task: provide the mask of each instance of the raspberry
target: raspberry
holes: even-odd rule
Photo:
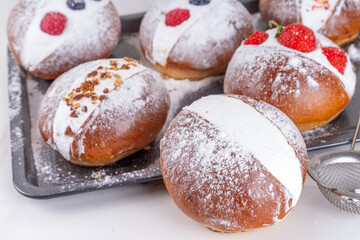
[[[279,43],[284,46],[304,53],[311,52],[315,49],[316,39],[314,32],[309,28],[301,24],[291,24],[284,28],[283,30],[280,34],[278,38]]]
[[[41,23],[41,29],[42,31],[51,35],[61,35],[64,30],[66,26],[67,20],[67,18],[62,14],[58,12],[48,12],[44,17]]]
[[[173,10],[172,10],[165,15],[165,22],[166,26],[171,26],[173,27],[179,25],[188,19],[189,19],[190,15],[190,11],[187,9],[183,9],[177,8]]]
[[[259,45],[263,43],[268,39],[269,35],[265,32],[260,32],[256,31],[256,32],[252,34],[244,41],[244,45]]]
[[[202,5],[206,5],[210,3],[210,0],[189,0],[189,3],[193,5],[201,6]]]
[[[323,50],[323,54],[327,57],[328,60],[331,64],[333,66],[342,74],[344,74],[347,62],[347,57],[345,53],[342,49],[335,47],[323,47],[322,50]]]

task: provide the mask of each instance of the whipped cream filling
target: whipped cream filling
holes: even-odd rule
[[[318,0],[302,0],[301,3],[301,20],[303,24],[309,27],[315,31],[319,31],[325,24],[330,16],[331,16],[335,9],[338,4],[339,0],[328,0],[324,1]]]
[[[24,66],[25,67],[32,71],[45,59],[66,42],[70,38],[79,38],[79,40],[92,38],[95,36],[91,36],[91,32],[87,31],[88,28],[98,27],[97,19],[93,16],[98,12],[101,11],[103,7],[109,3],[109,0],[96,1],[88,0],[85,1],[85,9],[81,10],[73,10],[68,7],[65,0],[40,0],[39,5],[34,17],[31,22],[23,40],[23,46],[20,55],[21,60]],[[66,26],[62,34],[55,36],[46,33],[41,30],[41,23],[44,16],[50,12],[58,12],[66,16],[67,20]]]
[[[288,140],[277,127],[253,107],[238,99],[224,95],[212,95],[203,98],[193,103],[184,109],[195,113],[207,120],[217,128],[228,139],[236,142],[251,154],[288,190],[293,199],[291,208],[295,205],[300,195],[302,187],[302,177],[300,161],[297,157],[293,148],[288,144]]]
[[[94,93],[98,96],[104,95],[104,90],[107,89],[109,93],[117,87],[113,83],[120,78],[122,82],[124,82],[136,74],[145,71],[147,68],[137,63],[132,62],[135,66],[131,65],[126,61],[122,59],[112,59],[108,60],[100,60],[84,64],[77,67],[60,77],[74,77],[75,74],[71,74],[75,71],[77,75],[72,85],[64,97],[68,99],[68,95],[75,89],[80,88],[82,83],[84,82],[87,75],[94,71],[98,71],[98,76],[102,73],[109,72],[111,77],[101,80],[99,84],[94,87]],[[70,159],[70,154],[73,137],[64,134],[69,126],[75,137],[75,135],[81,132],[81,128],[90,116],[101,103],[101,100],[93,101],[89,98],[84,97],[79,100],[74,101],[74,104],[79,103],[80,107],[76,109],[77,117],[71,117],[71,114],[74,110],[62,99],[60,102],[55,115],[53,126],[53,136],[56,147],[63,157],[68,160]],[[120,67],[124,64],[129,66],[129,69],[119,70],[107,70],[104,68],[112,68],[110,62],[116,61]],[[104,70],[97,70],[98,66],[102,66]],[[86,111],[83,111],[83,107],[86,107]],[[81,71],[81,75],[77,73]]]
[[[180,0],[176,0],[170,2],[166,7],[163,16],[161,16],[160,20],[154,34],[153,43],[153,50],[152,54],[155,62],[163,66],[167,65],[167,60],[170,52],[173,48],[176,43],[183,34],[200,18],[208,11],[219,4],[223,2],[223,0],[211,0],[209,4],[197,6],[189,3],[189,1]],[[166,26],[165,21],[165,15],[172,10],[177,9],[175,8],[188,9],[190,12],[190,18],[178,25],[173,27],[171,26]]]
[[[313,51],[308,53],[304,53],[284,46],[279,43],[276,37],[277,29],[271,29],[266,31],[269,35],[268,39],[263,43],[259,46],[265,46],[274,47],[282,49],[289,51],[294,51],[298,54],[311,59],[328,69],[332,72],[340,79],[343,84],[344,88],[350,98],[352,97],[355,91],[356,80],[356,76],[353,70],[353,66],[351,62],[349,57],[347,55],[347,62],[344,74],[342,74],[333,66],[331,64],[323,53],[321,47],[339,47],[335,43],[320,34],[315,32],[316,40],[317,38],[316,49]],[[253,45],[245,45],[242,43],[241,47],[236,51],[241,51],[241,48],[248,47],[253,47]]]

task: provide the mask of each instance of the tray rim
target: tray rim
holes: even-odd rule
[[[16,77],[21,88],[20,96],[21,102],[20,111],[10,119],[10,135],[13,178],[13,185],[18,192],[27,197],[35,199],[48,199],[61,196],[71,195],[77,193],[87,192],[133,184],[138,183],[143,183],[162,179],[160,167],[139,170],[131,172],[145,171],[149,173],[146,178],[138,179],[132,179],[127,181],[123,180],[111,185],[91,186],[83,185],[85,186],[73,188],[72,186],[77,185],[77,182],[69,184],[55,185],[48,187],[39,187],[29,182],[26,176],[26,164],[30,164],[25,161],[27,152],[25,151],[28,149],[32,150],[31,145],[31,139],[27,139],[23,138],[25,130],[26,131],[30,132],[30,121],[25,121],[26,118],[30,120],[29,104],[27,92],[26,76],[25,72],[16,61],[8,46],[8,71],[9,75],[8,80],[8,86],[14,80],[11,76],[9,72],[16,73]],[[123,33],[130,33],[135,32],[133,26],[139,26],[141,20],[145,13],[140,13],[123,16],[121,16]],[[311,147],[306,148],[308,152],[316,150],[334,147],[349,144],[353,135],[347,132],[342,134],[343,135],[342,140],[324,145]],[[10,95],[10,91],[8,91],[9,95],[9,110],[14,104],[18,104]],[[257,2],[257,0],[242,0],[243,4]],[[13,129],[19,129],[21,132],[21,136],[16,135]],[[16,147],[20,142],[21,151]],[[115,177],[119,177],[122,175],[117,175]],[[359,142],[360,138],[355,141]],[[354,130],[348,131],[352,133]]]
[[[61,196],[71,195],[77,193],[87,192],[127,185],[152,181],[162,179],[160,167],[151,168],[132,171],[132,173],[143,172],[148,173],[147,177],[139,179],[120,180],[114,184],[95,186],[87,186],[90,182],[94,182],[96,180],[87,180],[89,183],[82,186],[72,187],[78,184],[77,182],[68,184],[56,185],[45,187],[40,187],[29,182],[26,176],[26,167],[29,163],[26,160],[27,149],[32,151],[31,144],[31,139],[23,137],[26,136],[25,131],[30,133],[26,135],[30,137],[31,121],[25,121],[25,119],[30,119],[29,104],[27,92],[26,75],[25,70],[21,68],[14,58],[14,57],[8,45],[7,49],[8,75],[8,87],[11,84],[19,84],[21,89],[18,96],[20,97],[20,103],[12,96],[10,91],[8,91],[9,96],[9,111],[13,105],[20,104],[19,111],[10,118],[10,136],[11,148],[13,184],[16,190],[21,194],[27,197],[35,199],[48,199]],[[123,33],[132,33],[131,29],[140,24],[141,20],[145,13],[140,13],[123,16],[121,16],[122,28]],[[16,134],[15,130],[21,131],[20,135]],[[114,176],[119,178],[122,174]]]

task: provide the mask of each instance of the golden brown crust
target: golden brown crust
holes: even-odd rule
[[[166,187],[174,202],[186,215],[214,231],[223,232],[231,232],[246,231],[272,225],[286,216],[291,209],[292,203],[292,198],[288,198],[288,192],[278,180],[272,176],[260,162],[252,156],[247,155],[246,150],[234,147],[225,140],[218,138],[218,130],[209,122],[196,114],[183,110],[171,123],[162,141],[160,159],[163,178]],[[209,150],[215,159],[202,157],[200,146]],[[306,170],[306,149],[304,148],[304,153],[300,154],[303,161],[299,161]],[[174,154],[174,145],[181,154]],[[183,141],[187,142],[181,146],[178,143]],[[212,145],[217,148],[205,148]],[[272,186],[269,193],[268,186]],[[305,176],[303,173],[303,181]]]
[[[166,120],[169,107],[169,96],[166,87],[161,79],[149,69],[144,69],[124,80],[123,84],[116,87],[105,95],[101,102],[84,120],[77,123],[79,128],[75,133],[71,132],[72,138],[68,144],[71,144],[69,160],[74,163],[83,166],[104,166],[112,163],[140,150],[153,141],[161,129]],[[59,126],[54,126],[55,117],[57,113],[63,114],[64,108],[60,109],[60,102],[65,101],[63,96],[67,96],[74,81],[81,79],[89,79],[89,73],[97,72],[93,70],[107,67],[108,62],[115,62],[118,60],[102,60],[86,63],[75,68],[55,80],[48,90],[40,106],[39,119],[39,128],[44,140],[50,144],[53,148],[61,152],[56,144],[64,144],[62,135],[62,140],[55,142],[54,135],[54,129],[59,129]],[[132,71],[125,68],[122,70],[119,65],[118,70],[113,70],[112,74],[120,76],[125,71]],[[134,69],[135,62],[128,61]],[[85,104],[80,108],[86,107],[85,113],[87,111],[86,102],[82,102]],[[137,67],[145,68],[139,64]],[[101,79],[98,84],[103,84]],[[65,119],[71,121],[71,117]]]
[[[171,64],[169,63],[165,66],[161,66],[160,64],[156,64],[156,68],[159,72],[163,74],[171,77],[175,79],[181,79],[200,80],[209,76],[214,76],[224,74],[226,70],[227,65],[218,68],[212,69],[202,70],[198,70],[190,68],[182,67],[176,67],[179,65],[175,64]]]
[[[121,153],[109,158],[110,159],[102,159],[99,161],[90,161],[80,160],[72,158],[70,160],[72,163],[80,166],[89,167],[98,167],[105,166],[109,165],[126,157],[142,149],[143,148],[138,148],[140,149],[134,149],[124,152]]]
[[[360,29],[360,14],[359,7],[360,1],[348,0],[341,0],[338,4],[330,18],[327,21],[325,25],[319,32],[340,46],[356,39],[355,34],[356,36]],[[297,0],[260,0],[260,11],[261,15],[265,21],[274,20],[280,24],[285,26],[292,23],[301,22],[301,14],[300,7],[301,1]],[[296,1],[300,2],[297,7]]]
[[[178,39],[176,43],[170,51],[165,66],[161,65],[154,60],[153,53],[153,39],[155,34],[156,28],[159,23],[160,17],[163,13],[159,5],[152,9],[144,16],[140,29],[140,41],[142,50],[147,59],[162,73],[176,79],[182,79],[199,80],[209,76],[223,74],[230,59],[237,48],[250,32],[254,31],[251,15],[247,11],[238,1],[227,1],[225,4],[231,5],[225,9],[232,9],[231,14],[222,10],[221,15],[225,20],[220,20],[216,26],[212,26],[213,31],[221,33],[224,29],[229,29],[224,32],[229,36],[224,36],[220,42],[218,37],[214,37],[206,31],[203,30],[207,35],[202,38],[197,39],[196,43],[202,43],[195,46],[194,40],[191,36],[198,34],[196,31],[204,28],[208,29],[208,21],[203,20],[214,16],[211,14],[218,8],[213,8],[198,20]]]
[[[284,26],[288,25],[292,23],[300,22],[300,8],[299,10],[296,4],[296,0],[260,0],[259,5],[259,9],[261,16],[266,23],[271,20],[273,20],[280,24],[280,25]],[[284,11],[284,8],[286,8],[286,11]]]
[[[59,76],[70,69],[82,63],[98,59],[101,59],[109,57],[114,49],[120,36],[121,30],[121,25],[117,10],[111,1],[104,8],[104,10],[107,14],[107,18],[112,19],[112,29],[108,29],[109,35],[113,36],[114,41],[101,41],[101,37],[97,44],[102,44],[101,52],[90,52],[94,49],[87,49],[87,53],[81,58],[77,58],[65,59],[69,56],[63,56],[60,52],[65,46],[61,46],[41,62],[31,71],[25,67],[21,59],[20,55],[25,37],[25,35],[30,25],[30,21],[24,23],[24,20],[32,19],[34,17],[36,8],[34,2],[30,2],[19,1],[19,3],[14,6],[9,16],[7,26],[7,33],[10,49],[19,64],[34,75],[43,79],[52,80]],[[27,18],[22,18],[23,14],[27,16]],[[115,34],[109,33],[114,31],[117,33]]]
[[[329,122],[333,119],[343,110],[350,100],[341,80],[332,72],[318,63],[310,59],[305,59],[295,52],[294,56],[298,55],[302,62],[299,68],[288,68],[290,57],[279,50],[273,53],[273,60],[277,64],[271,64],[266,68],[261,68],[261,74],[248,77],[247,73],[256,71],[257,63],[250,63],[251,67],[246,66],[240,63],[235,69],[229,69],[225,77],[224,86],[224,92],[230,94],[235,94],[246,95],[253,98],[267,102],[283,111],[296,125],[300,131],[310,130],[323,125]],[[308,76],[317,81],[317,87],[308,84]],[[274,88],[275,82],[279,76],[281,72],[282,80],[281,84]],[[303,73],[302,69],[312,69],[311,75],[309,72]],[[242,54],[240,51],[236,54]],[[320,71],[315,69],[322,69]]]

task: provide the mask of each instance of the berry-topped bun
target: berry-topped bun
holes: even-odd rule
[[[84,166],[101,166],[110,164],[131,154],[141,149],[153,141],[165,122],[169,106],[169,97],[167,89],[158,73],[145,67],[140,63],[129,58],[119,59],[99,60],[82,64],[65,73],[55,80],[48,90],[40,106],[39,119],[39,127],[44,140],[62,155],[66,159],[76,164]]]
[[[276,108],[264,102],[255,100],[245,96],[233,95],[211,95],[203,98],[184,108],[171,123],[161,143],[161,169],[165,185],[176,205],[191,218],[215,231],[230,232],[245,231],[270,226],[285,218],[298,201],[306,175],[307,161],[307,152],[302,136],[296,127],[285,114]]]
[[[326,124],[336,117],[345,108],[354,94],[356,82],[356,76],[351,62],[342,49],[323,36],[300,24],[291,24],[285,28],[279,27],[263,33],[254,33],[237,50],[229,64],[225,77],[224,86],[224,93],[242,94],[268,102],[281,110],[288,115],[301,131],[309,130]],[[256,38],[255,34],[262,38]]]
[[[117,44],[120,34],[121,27],[119,17],[117,11],[111,1],[107,0],[22,0],[17,3],[11,12],[8,21],[7,28],[7,32],[10,48],[15,58],[21,66],[36,76],[46,79],[54,79],[63,73],[80,64],[89,61],[108,57],[112,52]]]
[[[333,41],[339,46],[356,39],[360,28],[360,0],[260,0],[260,11],[262,16],[265,21],[274,20],[282,25],[287,25],[293,23],[301,23],[307,26],[313,30],[317,31]]]
[[[247,36],[254,29],[251,16],[244,6],[236,0],[162,0],[149,11],[146,14],[142,21],[140,29],[140,39],[142,49],[147,59],[162,73],[177,79],[181,79],[188,78],[194,80],[202,79],[207,76],[221,74],[225,72],[227,65],[236,49]]]

